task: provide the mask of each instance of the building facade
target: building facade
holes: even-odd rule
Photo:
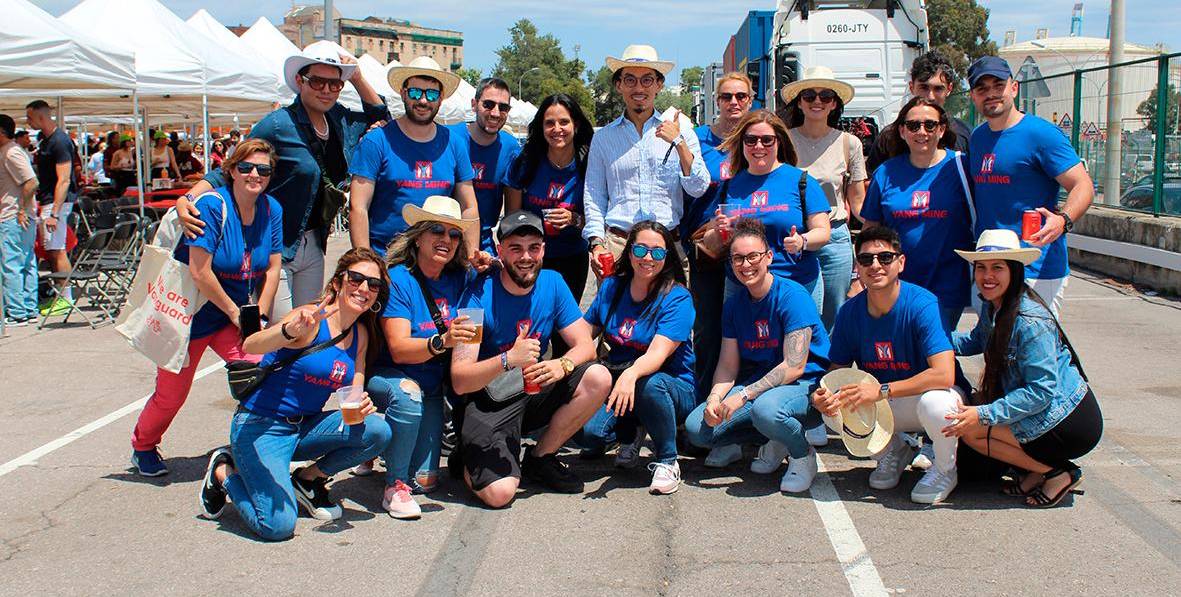
[[[294,6],[284,15],[282,23],[278,28],[289,40],[299,48],[303,48],[324,38],[324,14],[323,5],[317,6]],[[338,20],[341,16],[340,12],[333,9],[333,17]]]
[[[454,71],[463,66],[463,37],[460,31],[424,27],[406,20],[386,19],[371,16],[365,19],[338,18],[336,22],[336,30],[339,35],[339,44],[357,57],[367,54],[384,64],[394,61],[405,63],[419,56],[429,56],[446,69]]]

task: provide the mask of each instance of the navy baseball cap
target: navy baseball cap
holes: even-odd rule
[[[534,213],[523,210],[519,210],[505,215],[498,227],[497,232],[498,239],[502,240],[513,234],[522,234],[530,232],[534,232],[538,235],[543,235],[544,225],[542,220]]]
[[[976,60],[969,66],[968,73],[968,77],[969,87],[974,87],[979,80],[985,76],[993,76],[1003,81],[1006,81],[1012,78],[1012,72],[1007,62],[1002,58],[995,56],[985,56]]]

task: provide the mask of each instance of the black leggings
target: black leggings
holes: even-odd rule
[[[1088,453],[1095,448],[1101,438],[1103,425],[1101,412],[1094,394],[1089,390],[1073,411],[1053,428],[1037,438],[1021,446],[1027,455],[1040,462],[1054,468],[1072,469],[1076,467],[1071,461]]]
[[[561,275],[564,279],[574,297],[575,303],[581,303],[582,295],[585,289],[589,270],[589,257],[585,255],[576,255],[568,257],[545,257],[541,268],[555,271]],[[551,337],[552,353],[554,359],[566,353],[570,349],[562,340],[556,329]]]

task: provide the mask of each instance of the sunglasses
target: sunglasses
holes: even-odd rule
[[[410,99],[416,101],[423,99],[425,97],[426,101],[431,102],[438,101],[441,96],[441,91],[437,89],[425,89],[414,87],[408,87],[405,92]]]
[[[942,123],[938,121],[927,119],[929,120],[906,120],[904,124],[907,130],[911,132],[917,132],[921,127],[927,132],[932,132]]]
[[[856,260],[862,267],[868,267],[872,265],[875,259],[883,266],[888,266],[903,254],[897,252],[885,251],[877,253],[860,253],[856,256]]]
[[[760,144],[764,147],[770,147],[776,144],[778,140],[775,135],[758,135],[744,134],[742,138],[743,144],[749,147],[754,147],[758,144]]]
[[[430,233],[441,236],[445,235],[452,240],[461,240],[464,234],[459,230],[455,228],[450,228],[440,223],[435,223],[428,230]]]
[[[732,99],[736,99],[740,102],[745,102],[750,98],[750,94],[743,92],[739,92],[737,93],[718,93],[717,96],[720,101],[726,103],[730,102]]]
[[[663,261],[667,255],[667,249],[662,247],[650,247],[640,244],[636,244],[632,246],[631,255],[638,259],[642,259],[650,254],[654,261]]]
[[[326,86],[330,92],[340,92],[344,85],[344,81],[339,79],[332,79],[315,76],[299,75],[309,87],[316,91],[323,91]]]
[[[501,113],[508,113],[511,109],[511,104],[507,103],[499,103],[492,100],[484,100],[480,103],[484,110],[489,111],[493,110],[495,108],[499,108]]]
[[[638,78],[632,75],[624,75],[621,80],[625,87],[635,87],[638,83],[641,87],[648,88],[654,85],[657,80],[655,76],[648,75]]]
[[[818,99],[824,103],[832,103],[837,97],[836,92],[828,89],[824,89],[819,92],[812,89],[808,89],[801,92],[798,97],[804,102],[812,102]]]
[[[252,171],[257,170],[258,175],[262,177],[268,177],[272,175],[274,167],[269,164],[261,164],[243,161],[236,163],[236,170],[241,174],[250,174]]]
[[[730,256],[730,259],[732,266],[737,267],[741,266],[745,263],[755,264],[760,259],[772,251],[768,250],[767,251],[753,252],[746,254],[734,254]]]
[[[363,282],[366,283],[369,290],[376,292],[382,287],[383,283],[382,279],[378,277],[370,277],[353,270],[346,270],[344,273],[345,278],[350,285],[359,287]]]

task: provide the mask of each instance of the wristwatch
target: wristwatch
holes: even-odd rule
[[[1065,234],[1071,232],[1074,226],[1074,223],[1070,216],[1063,210],[1058,210],[1056,213],[1064,219],[1064,226],[1063,228]]]
[[[437,333],[428,339],[428,349],[433,355],[438,355],[444,352],[446,348],[442,336]]]
[[[570,376],[576,367],[573,361],[567,357],[564,356],[559,358],[559,362],[564,372],[564,376]]]
[[[881,384],[879,391],[879,399],[884,400],[889,399],[889,384]]]

